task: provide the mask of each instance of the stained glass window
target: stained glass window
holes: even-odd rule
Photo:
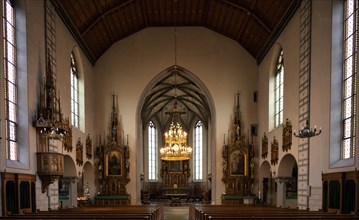
[[[284,63],[283,50],[280,50],[279,56],[278,57],[275,75],[275,82],[274,84],[275,88],[274,92],[275,100],[275,118],[274,116],[275,122],[275,127],[279,126],[283,121],[283,107],[284,79]]]
[[[73,53],[71,53],[71,71],[70,69],[71,75],[71,118],[72,126],[79,128],[79,77],[77,65],[75,58]]]
[[[156,128],[153,122],[151,120],[148,125],[148,162],[149,176],[149,180],[157,180],[157,174],[158,152],[157,137],[156,132]]]
[[[6,158],[10,160],[18,160],[17,149],[17,138],[18,116],[17,84],[17,77],[16,54],[15,24],[15,10],[13,6],[13,1],[7,0],[2,1],[3,27],[3,45],[4,57],[3,61],[4,71],[4,85],[5,101],[4,105],[5,109],[5,138],[6,154]]]
[[[193,159],[194,163],[194,180],[202,180],[203,176],[203,164],[202,166],[203,160],[203,126],[201,121],[198,121],[195,126],[194,133],[194,155]]]
[[[358,12],[357,13],[358,5],[358,0],[346,0],[345,2],[344,39],[344,48],[343,65],[344,63],[343,78],[342,113],[343,133],[342,131],[343,136],[341,154],[342,159],[346,159],[354,157],[355,153],[356,123],[356,108],[357,102],[356,98],[357,70],[357,44]]]

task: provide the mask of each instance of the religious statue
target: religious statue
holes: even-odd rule
[[[271,144],[271,164],[274,165],[278,163],[278,145],[279,145],[277,140],[275,136],[274,135],[273,140]]]
[[[90,196],[90,188],[88,184],[88,182],[87,182],[84,193],[84,196],[88,199]]]
[[[264,131],[264,134],[262,138],[262,158],[265,159],[267,157],[268,153],[268,139],[266,134]]]

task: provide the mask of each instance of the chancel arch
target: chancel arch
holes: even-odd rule
[[[175,187],[184,189],[184,192],[196,195],[197,201],[211,198],[214,193],[208,183],[214,176],[215,163],[212,158],[215,156],[213,135],[215,127],[213,121],[214,107],[211,95],[205,85],[191,72],[180,66],[175,65],[166,69],[157,75],[147,86],[143,92],[139,101],[137,114],[138,118],[138,126],[137,130],[140,142],[138,146],[137,165],[141,177],[137,181],[137,189],[138,195],[142,195],[141,201],[144,193],[149,193],[151,198],[163,196],[167,193],[163,188],[168,189],[168,194]],[[193,148],[194,144],[194,132],[196,123],[200,120],[203,128],[202,136],[203,138],[202,166],[203,178],[194,182],[193,178],[194,164],[192,159],[180,161],[165,161],[160,159],[160,152],[157,152],[158,157],[157,164],[157,179],[153,178],[149,179],[149,170],[148,166],[149,156],[148,154],[149,140],[148,126],[150,122],[154,123],[157,137],[156,141],[159,150],[165,143],[164,133],[169,129],[172,122],[177,120],[185,131],[188,133],[187,140],[187,145]]]

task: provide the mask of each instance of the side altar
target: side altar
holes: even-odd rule
[[[111,125],[109,130],[109,134],[106,140],[98,146],[96,150],[97,166],[96,174],[98,182],[98,192],[94,199],[96,205],[102,205],[111,206],[127,204],[131,204],[131,196],[127,193],[126,186],[130,180],[129,176],[130,168],[128,139],[126,144],[124,144],[124,138],[119,129],[117,113],[117,107],[115,97],[113,94],[113,103],[111,117]]]
[[[223,164],[223,176],[222,180],[225,185],[225,194],[222,194],[222,204],[233,204],[254,203],[255,199],[255,196],[252,196],[250,188],[252,184],[254,175],[254,147],[247,142],[246,143],[245,136],[242,131],[243,130],[239,102],[239,94],[237,94],[237,102],[234,115],[233,125],[230,130],[228,136],[228,143],[224,143],[222,152]]]

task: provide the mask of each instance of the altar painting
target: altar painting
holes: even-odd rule
[[[121,176],[122,174],[122,157],[119,151],[112,151],[108,153],[106,159],[106,175],[109,176]]]
[[[230,175],[234,176],[245,175],[246,175],[246,165],[245,160],[246,162],[246,156],[240,150],[236,150],[232,152],[230,156]]]

